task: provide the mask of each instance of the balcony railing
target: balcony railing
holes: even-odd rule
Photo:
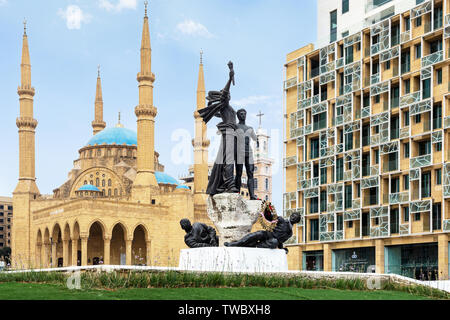
[[[401,139],[406,138],[408,138],[410,136],[409,131],[409,126],[407,127],[401,128],[400,131],[400,135],[399,135]]]
[[[389,195],[389,204],[395,204],[404,203],[409,201],[409,192],[403,192],[399,193],[393,193]]]
[[[402,44],[410,40],[411,40],[411,32],[410,30],[402,33],[401,34],[400,39]]]
[[[400,107],[406,106],[420,101],[421,99],[421,93],[420,91],[416,91],[416,92],[411,93],[400,97]]]
[[[297,85],[297,77],[293,77],[285,81],[285,90],[286,90]]]
[[[410,168],[417,168],[431,165],[432,159],[431,154],[427,154],[422,156],[416,157],[410,159]]]
[[[381,75],[380,73],[376,73],[378,74],[371,75],[370,80],[370,84],[372,85],[381,81]]]
[[[426,56],[422,58],[422,68],[425,68],[429,66],[440,62],[443,61],[444,52],[442,50]]]

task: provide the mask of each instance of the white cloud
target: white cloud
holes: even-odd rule
[[[91,16],[87,14],[84,13],[79,6],[75,5],[69,5],[65,10],[59,9],[58,13],[62,18],[66,20],[66,24],[68,29],[80,29],[82,23],[87,23],[91,20]]]
[[[113,3],[109,0],[99,0],[98,3],[100,8],[102,8],[108,11],[114,11],[118,12],[123,10],[124,9],[136,9],[137,5],[137,0],[118,0],[115,4]]]
[[[3,6],[7,4],[8,3],[7,0],[0,0],[0,6]]]
[[[185,35],[194,36],[196,36],[208,38],[212,38],[213,36],[208,30],[205,26],[200,23],[187,19],[176,26],[177,31]]]

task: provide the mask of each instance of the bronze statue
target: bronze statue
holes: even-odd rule
[[[181,219],[180,222],[181,228],[186,231],[184,239],[187,246],[191,248],[210,247],[217,247],[219,242],[215,229],[202,223],[194,223],[192,226],[189,219]]]
[[[236,111],[229,105],[230,97],[230,87],[232,82],[234,85],[234,72],[231,60],[228,65],[230,70],[229,75],[229,79],[225,87],[220,91],[212,91],[208,92],[208,106],[198,111],[206,124],[215,116],[223,119],[217,126],[222,136],[222,138],[218,154],[211,172],[206,193],[212,195],[223,193],[237,193],[240,191],[235,185],[234,175],[235,151],[235,131],[237,127],[236,122]]]
[[[278,221],[276,226],[272,232],[263,230],[248,234],[241,239],[230,243],[226,242],[224,244],[225,246],[234,247],[257,247],[255,248],[284,249],[288,254],[288,249],[283,247],[283,243],[289,239],[293,235],[292,229],[294,224],[298,223],[300,220],[300,215],[297,213],[293,213],[287,221],[283,217],[278,217]]]
[[[255,169],[253,156],[253,152],[250,145],[250,138],[257,142],[257,146],[259,144],[255,133],[252,127],[245,125],[246,117],[247,113],[245,109],[241,109],[237,111],[237,116],[239,120],[236,131],[237,142],[236,144],[237,148],[236,157],[236,173],[235,182],[236,188],[240,190],[241,186],[243,169],[244,163],[247,175],[247,184],[250,197],[250,200],[257,200],[257,199],[254,193],[254,173]]]

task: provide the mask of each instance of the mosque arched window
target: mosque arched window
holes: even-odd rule
[[[93,185],[93,180],[90,180],[90,185]]]
[[[84,183],[85,186],[87,184],[87,180],[85,180]]]
[[[105,180],[103,178],[102,183],[102,187],[105,187]]]
[[[118,190],[116,187],[114,190],[114,196],[118,196]]]
[[[111,189],[108,189],[108,195],[110,198],[111,194]]]
[[[99,178],[96,178],[96,186],[99,187],[99,182],[100,184]]]
[[[265,182],[265,187],[266,191],[269,190],[269,181],[266,177]]]
[[[110,187],[112,184],[112,180],[110,179],[108,179],[108,186]]]

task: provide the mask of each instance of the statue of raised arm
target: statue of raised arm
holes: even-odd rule
[[[207,97],[208,103],[207,107],[198,111],[204,122],[207,123],[215,116],[219,117],[223,120],[217,126],[222,136],[220,147],[210,176],[206,193],[212,195],[223,193],[236,193],[240,191],[235,185],[234,175],[235,151],[236,111],[228,104],[231,98],[230,93],[231,84],[234,83],[234,74],[233,64],[230,60],[228,64],[229,70],[229,78],[224,88],[220,91],[209,91]]]

